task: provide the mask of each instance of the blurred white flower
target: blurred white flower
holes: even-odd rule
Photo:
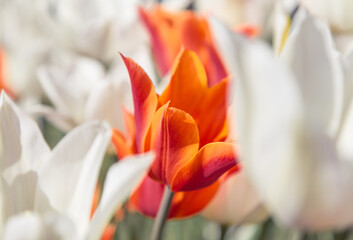
[[[98,239],[118,204],[120,204],[139,180],[151,162],[151,155],[146,155],[132,159],[127,159],[112,166],[108,172],[101,200],[91,221],[90,214],[94,191],[103,157],[111,137],[111,130],[107,124],[96,121],[84,124],[69,132],[59,144],[51,151],[45,142],[36,123],[22,112],[3,92],[0,99],[0,133],[1,137],[0,152],[1,175],[0,194],[1,198],[0,225],[0,236],[5,239]]]
[[[36,2],[41,18],[42,16],[44,30],[52,36],[56,44],[72,51],[98,59],[104,62],[109,62],[116,53],[118,51],[122,49],[129,49],[133,50],[133,46],[139,45],[145,38],[144,33],[138,21],[137,12],[137,5],[142,2],[138,0],[124,1],[120,1],[110,0],[106,1],[86,0],[64,0],[60,1],[44,0],[37,0]]]
[[[38,82],[36,80],[36,67],[45,61],[49,50],[51,46],[50,40],[42,30],[41,26],[41,22],[38,17],[38,13],[35,2],[37,0],[0,0],[0,46],[3,50],[5,55],[4,60],[6,64],[7,81],[10,88],[16,92],[21,101],[25,99],[31,102],[39,101],[40,95],[40,90]]]
[[[335,44],[336,49],[343,53],[349,52],[353,47],[353,16],[350,14],[353,9],[353,2],[351,1],[340,0],[336,1],[326,0],[286,0],[282,1],[277,1],[275,10],[273,36],[275,48],[278,53],[283,44],[291,31],[296,28],[295,26],[297,22],[301,23],[301,19],[304,12],[308,11],[310,14],[318,17],[329,25]]]
[[[348,31],[353,32],[353,17],[352,13],[353,7],[353,2],[350,0],[300,0],[305,7],[314,15],[319,17],[328,22],[332,28],[336,31]]]
[[[31,0],[27,1],[19,0],[0,0],[0,43],[4,48],[9,83],[11,88],[19,95],[20,100],[26,100],[30,99],[30,103],[37,102],[41,99],[41,91],[37,80],[36,73],[38,66],[49,63],[52,55],[62,51],[67,51],[73,54],[93,58],[105,66],[111,64],[119,51],[133,58],[142,65],[149,75],[154,78],[153,62],[149,50],[147,36],[139,21],[137,13],[137,5],[147,2],[142,0],[123,1],[69,0],[56,1],[48,0]]]
[[[202,12],[212,15],[220,19],[226,23],[229,27],[234,28],[238,26],[246,25],[250,24],[259,27],[261,32],[264,33],[270,25],[273,8],[275,0],[221,0],[217,1],[209,0],[195,0],[195,6],[196,10]]]
[[[254,42],[248,42],[236,36],[231,37],[233,45],[228,45],[227,58],[233,72],[237,78],[236,91],[236,127],[238,135],[240,155],[244,161],[255,188],[263,199],[266,206],[278,221],[293,227],[316,230],[348,227],[353,223],[353,163],[353,153],[352,149],[353,135],[352,74],[352,52],[346,56],[340,56],[334,49],[329,30],[326,25],[310,16],[306,15],[293,31],[285,45],[279,61],[274,59],[274,55],[265,45]]]
[[[99,119],[108,121],[113,128],[123,129],[123,121],[121,111],[123,106],[131,110],[132,100],[130,86],[126,70],[112,72],[106,73],[101,63],[93,59],[81,57],[71,57],[63,56],[64,61],[59,61],[58,64],[51,64],[43,65],[38,71],[38,77],[44,91],[54,107],[42,106],[37,106],[31,109],[31,113],[43,114],[58,127],[66,131],[87,120]]]

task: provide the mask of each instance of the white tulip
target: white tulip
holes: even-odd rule
[[[279,60],[274,59],[274,55],[268,47],[260,43],[247,41],[235,36],[229,36],[233,45],[229,45],[227,58],[237,79],[236,88],[236,125],[239,141],[239,150],[255,188],[276,220],[292,227],[315,230],[345,228],[353,223],[353,174],[352,129],[352,72],[352,55],[340,56],[334,49],[332,40],[326,25],[307,14],[293,31],[286,44]]]
[[[152,156],[148,154],[127,159],[113,165],[108,172],[101,201],[92,219],[90,221],[90,212],[94,191],[102,161],[111,136],[110,127],[105,123],[97,121],[86,123],[70,131],[58,144],[54,149],[50,150],[44,140],[36,123],[24,113],[2,92],[0,100],[0,133],[1,137],[0,152],[1,175],[0,194],[1,205],[0,212],[0,236],[6,239],[99,239],[104,227],[109,221],[116,207],[126,198],[128,193],[138,182],[150,164]]]
[[[62,130],[67,131],[79,124],[89,120],[105,120],[114,128],[123,130],[123,125],[122,106],[131,110],[132,99],[129,80],[126,70],[119,72],[121,74],[112,73],[106,74],[104,68],[101,63],[93,59],[81,57],[64,57],[65,60],[58,64],[46,65],[42,66],[38,72],[39,81],[44,91],[53,105],[53,108],[42,105],[32,107],[29,112],[36,114],[45,115],[51,122]]]
[[[302,4],[314,15],[319,17],[326,21],[331,25],[334,30],[339,31],[353,31],[353,17],[352,13],[353,9],[353,2],[350,0],[301,0]]]

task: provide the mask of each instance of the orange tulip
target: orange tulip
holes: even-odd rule
[[[185,11],[178,13],[171,13],[164,11],[160,6],[150,11],[145,10],[141,8],[139,12],[140,16],[148,31],[151,37],[151,42],[153,54],[155,58],[159,72],[164,75],[170,71],[175,59],[182,48],[194,51],[199,57],[206,71],[209,86],[213,86],[228,75],[227,71],[215,46],[209,26],[206,19],[190,11]]]
[[[127,130],[126,136],[115,129],[112,139],[117,151],[119,158],[132,154],[153,150],[156,156],[147,176],[132,195],[129,204],[147,216],[155,216],[164,190],[164,185],[168,185],[175,194],[170,211],[169,217],[184,217],[202,210],[211,199],[217,190],[219,183],[218,178],[228,170],[236,165],[236,155],[233,144],[224,142],[227,136],[227,116],[226,95],[229,83],[227,77],[212,87],[208,87],[206,74],[202,64],[196,54],[186,49],[179,57],[173,70],[171,80],[168,86],[160,96],[156,94],[153,84],[143,69],[130,59],[122,56],[130,76],[134,103],[134,115],[124,111],[125,123]]]

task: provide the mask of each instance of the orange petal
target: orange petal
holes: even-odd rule
[[[174,108],[169,108],[167,103],[160,108],[156,113],[152,121],[151,138],[151,149],[156,155],[155,161],[152,163],[149,176],[156,180],[168,185],[169,185],[177,172],[197,153],[199,146],[199,137],[197,125],[192,117],[184,111]]]
[[[114,236],[116,229],[116,225],[112,224],[108,224],[108,225],[105,229],[101,238],[101,240],[112,240]]]
[[[236,32],[241,33],[246,36],[252,38],[257,36],[260,35],[261,30],[260,29],[260,28],[254,25],[248,24],[241,24],[237,26],[236,26],[235,30]]]
[[[141,20],[145,25],[151,37],[152,52],[156,61],[158,70],[163,76],[168,73],[180,49],[182,44],[181,44],[179,35],[180,23],[178,23],[177,19],[173,17],[173,15],[168,13],[164,11],[159,7],[152,11],[149,12],[139,7],[139,12]]]
[[[168,219],[175,218],[182,218],[191,216],[201,211],[210,201],[215,194],[219,186],[219,182],[217,182],[206,188],[199,190],[187,192],[179,192],[175,193],[173,199],[169,213]],[[129,205],[130,209],[136,210],[141,213],[147,216],[152,217],[156,217],[159,207],[164,191],[165,185],[161,184],[146,176],[136,190],[134,191],[129,200]]]
[[[228,74],[219,54],[216,49],[214,42],[212,38],[211,32],[207,22],[205,18],[198,18],[195,14],[190,14],[183,22],[181,32],[182,43],[185,49],[193,50],[199,57],[206,71],[208,82],[208,86],[212,86],[216,84],[226,77]]]
[[[124,136],[120,131],[116,129],[112,129],[112,136],[111,140],[115,148],[118,158],[121,159],[129,155],[134,154],[134,152],[131,145],[130,145]]]
[[[186,50],[181,55],[179,60],[176,64],[170,83],[160,97],[159,100],[161,104],[164,104],[170,100],[170,106],[180,109],[190,114],[195,120],[199,128],[200,142],[201,146],[213,141],[219,135],[223,128],[226,120],[227,109],[226,100],[226,96],[229,83],[227,79],[224,80],[212,87],[208,88],[204,69],[199,59],[195,53]]]
[[[137,153],[136,138],[136,131],[134,119],[134,115],[127,110],[127,109],[123,107],[122,110],[124,124],[126,132],[126,139],[129,146],[130,146],[134,153]]]
[[[196,156],[192,159],[179,170],[176,174],[172,182],[171,187],[171,191],[189,191],[198,189],[206,187],[213,183],[222,175],[237,164],[237,159],[234,147],[234,144],[227,143],[223,142],[216,142],[205,145],[202,149],[200,149]]]
[[[2,89],[13,99],[15,99],[15,95],[10,89],[7,85],[5,76],[4,59],[4,55],[1,49],[1,45],[0,48],[0,92]]]
[[[140,8],[140,15],[142,20],[151,36],[152,48],[159,70],[164,75],[170,70],[181,48],[188,49],[194,51],[200,58],[205,67],[208,78],[208,85],[211,86],[219,82],[228,75],[224,65],[216,49],[207,20],[189,11],[185,11],[180,13],[170,13],[159,7],[151,11],[146,11]]]
[[[101,194],[101,188],[99,184],[99,182],[96,186],[93,197],[91,209],[90,215],[90,219],[91,219],[97,208],[100,200]]]
[[[189,217],[196,214],[205,208],[210,201],[211,201],[213,197],[216,193],[220,185],[217,180],[215,183],[205,188],[199,190],[184,192],[176,192],[174,196],[172,204],[169,215],[169,218],[180,218]]]
[[[154,113],[156,110],[158,97],[157,96],[153,85],[149,77],[139,65],[135,63],[132,59],[125,57],[121,53],[122,59],[123,59],[130,76],[132,90],[134,105],[134,114],[136,130],[136,136],[137,148],[139,152],[142,152],[146,135]]]

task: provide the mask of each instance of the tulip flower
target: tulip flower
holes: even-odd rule
[[[1,171],[0,199],[1,209],[0,235],[2,239],[92,239],[98,239],[113,213],[115,208],[126,196],[131,188],[136,184],[150,164],[151,156],[136,157],[141,159],[128,159],[111,167],[107,175],[101,200],[95,213],[90,220],[90,212],[94,191],[103,157],[111,136],[111,131],[108,124],[96,121],[84,124],[69,132],[54,149],[50,150],[43,138],[36,123],[23,112],[2,92],[0,99]]]
[[[337,49],[343,53],[347,53],[353,46],[352,42],[353,38],[353,18],[351,12],[353,8],[353,3],[348,0],[340,0],[336,1],[328,0],[321,1],[313,0],[301,0],[302,6],[306,8],[311,14],[320,18],[329,24]]]
[[[323,19],[329,22],[332,28],[337,31],[348,31],[353,32],[353,17],[351,11],[353,7],[353,3],[348,0],[340,0],[336,1],[330,0],[326,0],[322,1],[318,0],[301,0],[302,4],[307,8],[310,13]]]
[[[0,39],[0,45],[2,46],[6,59],[6,80],[16,94],[25,105],[28,102],[38,102],[40,99],[40,88],[37,81],[36,72],[37,66],[44,62],[48,56],[48,52],[51,47],[51,41],[42,30],[39,23],[41,22],[36,7],[38,6],[32,1],[28,1],[24,2],[16,0],[14,1],[1,1],[0,16],[1,16]]]
[[[240,158],[244,159],[251,181],[267,207],[277,221],[296,228],[315,230],[340,229],[353,224],[352,191],[353,186],[352,143],[352,81],[352,53],[346,56],[341,56],[334,50],[332,38],[326,25],[306,14],[289,37],[278,60],[273,57],[273,53],[263,44],[246,41],[235,36],[231,36],[234,45],[227,45],[229,53],[227,62],[232,63],[232,72],[238,76],[239,83],[236,89],[237,128],[239,139],[239,148]]]
[[[194,51],[199,57],[206,71],[209,87],[217,83],[228,75],[221,58],[218,53],[215,45],[206,19],[190,11],[185,11],[178,13],[172,13],[165,11],[162,7],[158,7],[152,10],[145,10],[140,7],[140,16],[150,35],[153,54],[155,58],[159,72],[163,76],[170,71],[177,56],[181,49],[183,48]]]
[[[54,108],[46,106],[38,105],[31,108],[32,113],[40,114],[45,116],[55,125],[66,132],[79,124],[89,120],[98,119],[108,121],[114,128],[123,129],[123,122],[121,112],[121,106],[130,107],[132,101],[130,92],[128,91],[129,85],[128,77],[121,73],[118,78],[113,71],[106,73],[101,63],[93,59],[82,57],[72,57],[63,56],[65,60],[56,64],[47,64],[39,68],[38,73],[39,81],[44,91],[52,103]],[[111,109],[105,106],[114,101],[117,105],[116,109]]]
[[[36,76],[38,66],[52,64],[53,56],[57,57],[58,53],[65,51],[78,55],[92,58],[106,66],[111,66],[118,51],[124,52],[138,61],[151,76],[154,72],[146,34],[138,20],[137,5],[140,1],[135,0],[129,1],[83,1],[78,0],[66,1],[39,0],[34,2],[30,1],[23,2],[19,0],[3,1],[0,10],[1,21],[0,34],[0,43],[5,49],[7,56],[8,81],[13,89],[27,104],[29,99],[31,104],[41,101],[42,92]]]
[[[65,49],[91,57],[108,64],[114,57],[117,51],[123,49],[131,54],[135,51],[136,47],[141,48],[145,43],[147,39],[142,27],[138,21],[137,6],[140,2],[139,0],[123,1],[117,1],[111,0],[102,2],[89,0],[82,2],[77,0],[52,2],[47,0],[39,0],[37,4],[37,13],[43,22],[42,27],[45,32],[53,38],[55,45]]]
[[[276,10],[274,16],[274,21],[275,25],[274,32],[274,40],[276,49],[282,48],[286,38],[288,37],[288,33],[295,28],[296,22],[300,22],[300,15],[304,8],[306,11],[328,23],[330,27],[331,33],[335,43],[335,48],[344,54],[347,54],[353,46],[352,42],[353,38],[353,18],[349,19],[350,15],[348,9],[350,9],[349,1],[327,1],[296,0],[290,1],[279,2],[276,5]],[[287,4],[291,2],[293,4]]]
[[[126,125],[128,130],[125,136],[115,129],[112,139],[117,151],[119,158],[129,155],[152,150],[157,154],[148,174],[130,198],[131,205],[144,214],[154,217],[158,209],[164,189],[165,184],[175,193],[170,212],[168,217],[185,217],[200,211],[210,200],[219,186],[218,178],[229,169],[237,165],[234,144],[225,142],[228,133],[227,128],[227,114],[226,95],[229,83],[229,79],[224,79],[211,87],[208,87],[207,77],[202,64],[195,53],[186,50],[179,56],[174,67],[169,85],[161,95],[157,95],[151,81],[144,71],[132,60],[123,56],[124,61],[130,75],[134,104],[134,115],[125,112]]]

